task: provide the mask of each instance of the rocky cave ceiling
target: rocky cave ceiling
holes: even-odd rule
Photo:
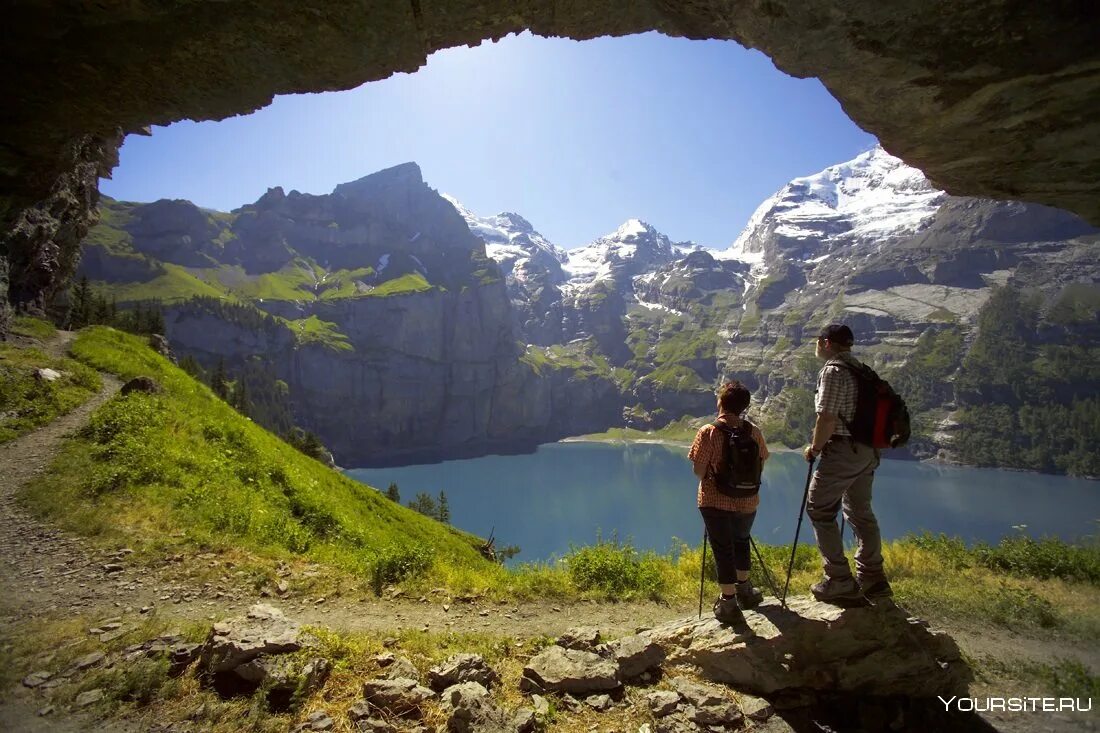
[[[4,110],[0,117],[0,214],[6,232],[25,207],[41,202],[83,163],[85,178],[113,167],[116,134],[183,119],[210,120],[250,112],[268,104],[275,94],[345,89],[421,66],[432,51],[523,31],[581,39],[656,30],[672,36],[733,40],[766,53],[781,70],[798,77],[817,76],[859,126],[879,137],[885,148],[926,172],[936,185],[956,195],[1025,199],[1071,210],[1100,225],[1100,3],[1090,0],[1035,2],[1031,0],[750,0],[334,0],[307,2],[281,0],[22,0],[6,5],[2,45]]]

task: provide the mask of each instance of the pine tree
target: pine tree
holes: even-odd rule
[[[431,518],[437,518],[438,515],[436,503],[432,496],[423,492],[421,492],[416,495],[415,499],[411,500],[408,505],[411,509]]]
[[[186,355],[179,363],[180,368],[188,374],[201,381],[205,380],[205,373],[201,366],[194,357],[190,355]]]
[[[228,388],[227,377],[225,368],[224,359],[220,358],[210,378],[210,386],[216,396],[225,401],[228,401]]]
[[[324,445],[314,433],[306,431],[304,437],[302,451],[307,455],[320,461],[324,461],[326,456],[327,451]]]
[[[233,405],[237,411],[246,416],[250,416],[250,402],[246,383],[243,376],[237,379],[233,392]]]
[[[143,333],[146,320],[145,311],[143,303],[139,301],[135,306],[132,313],[132,326],[127,330],[129,330],[135,333]]]
[[[450,525],[451,515],[449,508],[449,504],[445,493],[441,490],[438,496],[438,504],[437,519],[442,522]]]
[[[90,321],[91,295],[89,283],[87,276],[82,276],[73,292],[72,306],[70,316],[70,328],[74,330],[88,326]]]
[[[166,329],[161,305],[159,301],[155,301],[151,306],[149,311],[147,327],[148,327],[148,333],[164,335]]]
[[[401,502],[399,489],[397,483],[391,482],[385,493],[386,497],[392,501],[399,503]]]

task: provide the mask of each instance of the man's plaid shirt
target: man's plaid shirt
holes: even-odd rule
[[[723,453],[723,445],[727,439],[723,432],[712,425],[707,425],[699,430],[689,451],[688,457],[692,462],[696,475],[703,474],[703,478],[699,482],[697,492],[697,504],[699,508],[707,507],[741,513],[751,513],[756,511],[759,501],[759,494],[748,497],[729,497],[719,492],[714,477]],[[770,454],[761,431],[754,425],[753,436],[760,448],[761,461],[766,461]],[[725,423],[732,423],[738,418],[734,415],[723,413],[717,418]]]
[[[848,352],[843,352],[826,362],[819,374],[818,384],[815,396],[815,412],[820,413],[829,413],[840,417],[833,434],[841,436],[852,436],[847,426],[855,417],[858,384],[855,375],[848,369],[837,362],[844,362],[858,367],[861,363]]]

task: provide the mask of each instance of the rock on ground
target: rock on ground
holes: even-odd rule
[[[785,611],[777,601],[769,600],[745,615],[750,631],[736,635],[713,619],[676,621],[642,634],[665,647],[669,663],[696,665],[706,678],[727,684],[738,690],[766,695],[787,690],[818,690],[879,696],[934,697],[964,694],[972,676],[954,641],[945,633],[932,631],[892,604],[845,609],[804,598],[791,598]]]

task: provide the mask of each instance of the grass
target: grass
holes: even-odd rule
[[[198,382],[147,347],[142,340],[106,327],[82,330],[71,351],[84,363],[127,379],[139,375],[151,376],[163,386],[162,393],[116,397],[95,412],[87,428],[66,443],[48,471],[25,490],[23,499],[39,514],[73,531],[107,541],[124,541],[136,550],[139,558],[158,558],[180,549],[238,550],[253,555],[261,565],[297,557],[321,563],[367,587],[371,570],[383,549],[394,545],[426,548],[436,565],[453,566],[473,575],[494,569],[477,552],[478,539],[392,503],[379,493],[303,455],[234,411]]]
[[[958,538],[926,533],[912,537],[911,541],[918,546],[933,551],[957,570],[979,567],[1001,571],[1019,578],[1058,579],[1066,581],[1100,585],[1100,543],[1094,538],[1084,540],[1081,544],[1071,545],[1054,538],[1034,539],[1024,535],[1004,537],[996,546],[981,542],[969,548]]]
[[[627,441],[656,440],[689,444],[693,441],[698,429],[712,421],[707,417],[698,418],[689,416],[685,416],[677,420],[673,421],[661,428],[653,430],[641,430],[633,428],[612,428],[601,433],[589,434],[577,437],[576,440],[599,441]]]
[[[179,265],[165,263],[160,266],[165,270],[162,274],[146,282],[116,283],[95,282],[91,284],[96,291],[116,300],[120,304],[142,301],[158,300],[165,303],[179,302],[195,296],[204,296],[217,298],[226,297],[225,290],[201,279],[186,268]]]
[[[7,344],[0,344],[0,444],[8,442],[50,422],[84,403],[101,388],[101,381],[94,370],[72,360],[53,358],[35,348],[21,348]],[[44,335],[47,327],[18,318],[23,335],[30,333]],[[63,376],[52,382],[36,379],[35,372],[41,368],[49,368],[59,372]]]
[[[544,347],[535,345],[526,345],[524,354],[520,356],[520,361],[530,366],[536,375],[541,376],[551,370],[572,370],[580,379],[603,378],[619,384],[624,377],[620,369],[613,368],[604,355],[600,353],[594,339],[585,340],[563,345],[557,344]]]
[[[365,294],[370,297],[387,297],[427,291],[433,288],[420,272],[412,272],[382,283]]]
[[[348,341],[348,337],[338,329],[337,324],[322,320],[314,314],[305,319],[291,320],[286,322],[300,344],[318,343],[335,351],[354,351],[353,345]]]
[[[57,330],[53,323],[47,320],[30,316],[17,316],[12,320],[11,333],[16,335],[43,341],[53,338]]]

